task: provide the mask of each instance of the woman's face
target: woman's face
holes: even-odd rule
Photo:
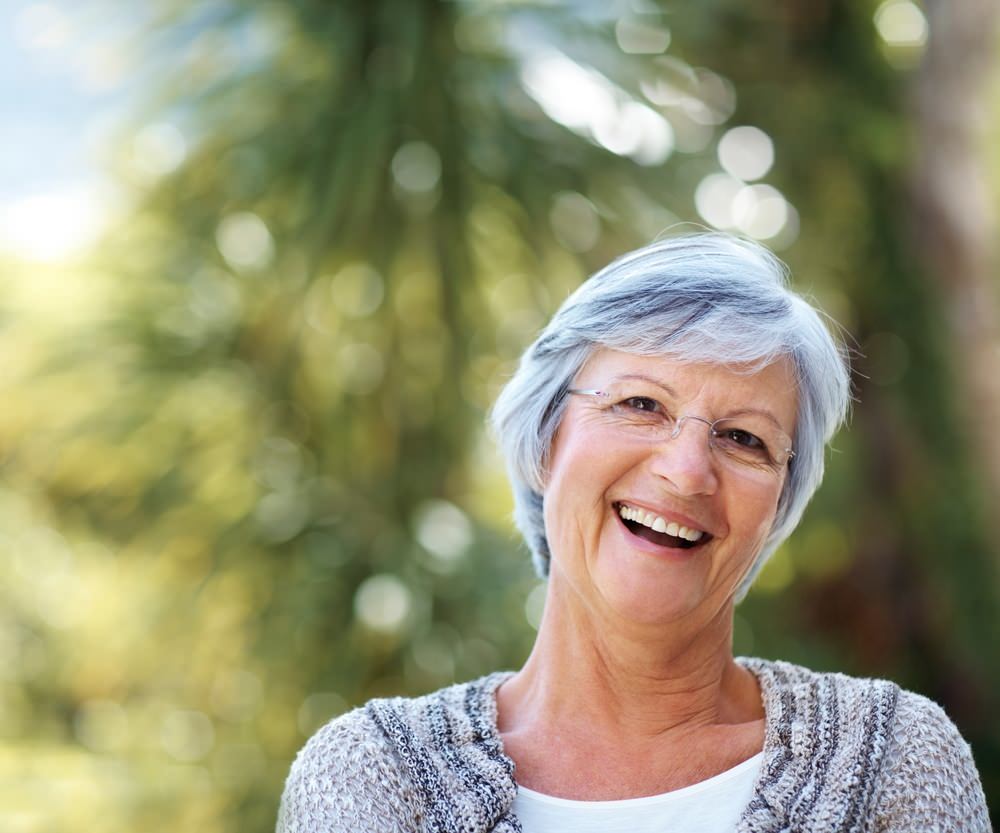
[[[684,364],[668,358],[640,356],[603,348],[592,356],[574,381],[574,390],[610,390],[630,397],[624,404],[605,397],[572,394],[552,444],[544,500],[546,534],[552,551],[551,579],[558,596],[596,612],[650,625],[682,620],[706,623],[727,607],[771,528],[788,467],[753,463],[756,435],[794,437],[797,402],[796,387],[789,363],[782,361],[751,374],[718,364]],[[708,422],[736,416],[735,426],[748,431],[733,432],[710,448]],[[673,439],[659,421],[663,415],[699,417],[685,420]]]

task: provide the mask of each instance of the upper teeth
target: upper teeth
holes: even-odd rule
[[[702,531],[679,525],[674,522],[668,522],[663,518],[652,513],[636,508],[631,507],[620,503],[619,514],[623,519],[636,522],[648,527],[655,531],[675,537],[679,537],[691,542],[697,542],[703,535]]]

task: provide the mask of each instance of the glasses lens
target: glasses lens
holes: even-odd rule
[[[679,421],[672,404],[659,387],[639,381],[615,384],[601,390],[571,390],[571,393],[592,396],[601,414],[614,428],[631,437],[660,442],[673,439],[683,423],[693,419],[706,428],[709,421],[697,416],[682,416]],[[791,439],[771,421],[758,415],[750,414],[745,416],[716,420],[709,430],[709,445],[721,461],[738,470],[778,471],[790,457]]]
[[[785,434],[767,421],[749,418],[728,418],[719,420],[713,424],[711,435],[712,446],[726,459],[746,467],[777,470],[788,459],[789,439]]]

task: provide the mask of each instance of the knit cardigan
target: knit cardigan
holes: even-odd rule
[[[762,766],[749,801],[738,822],[736,833],[902,831],[909,833],[983,833],[991,830],[981,784],[968,746],[940,707],[921,696],[901,690],[893,683],[811,671],[785,662],[739,659],[760,682],[766,718]],[[325,725],[307,742],[292,766],[282,798],[277,833],[482,833],[520,833],[521,827],[511,808],[516,791],[513,761],[505,754],[497,727],[496,689],[510,674],[496,673],[470,683],[453,686],[420,698],[376,700]]]

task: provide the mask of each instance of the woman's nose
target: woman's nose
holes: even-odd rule
[[[718,486],[716,463],[707,438],[708,422],[698,417],[683,417],[675,424],[673,433],[651,447],[651,462],[653,472],[671,483],[680,494],[713,494]]]

